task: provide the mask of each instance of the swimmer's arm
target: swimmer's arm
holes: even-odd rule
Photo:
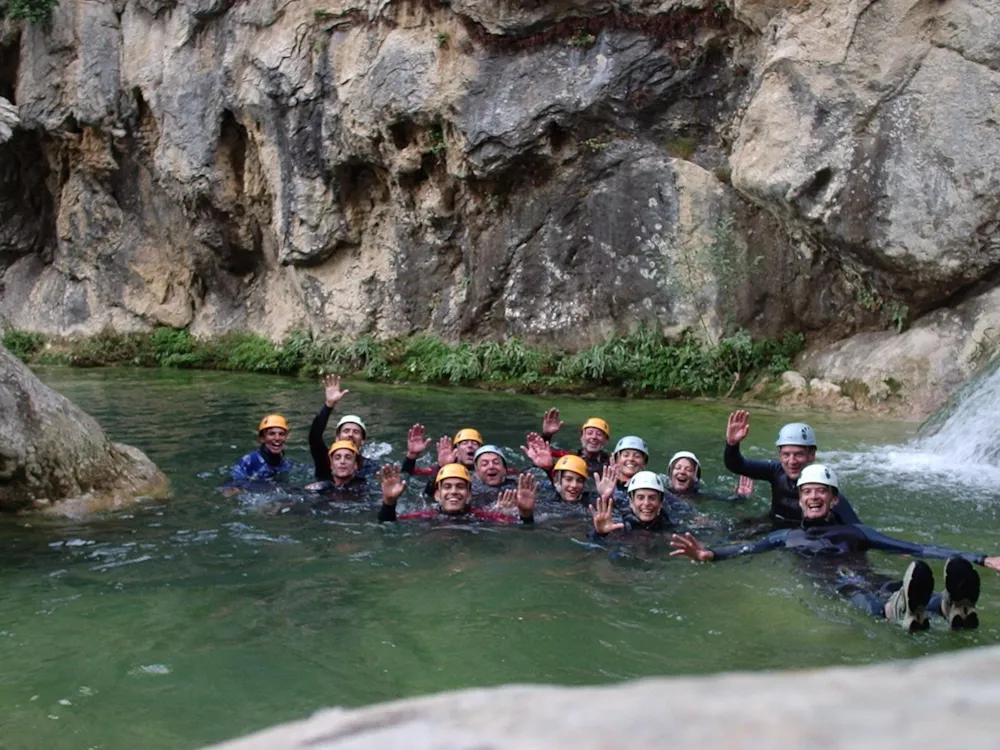
[[[840,494],[838,502],[834,509],[834,513],[843,524],[848,525],[862,525],[861,521],[845,495]]]
[[[332,475],[329,465],[329,459],[323,435],[328,424],[332,409],[324,403],[315,416],[311,424],[308,437],[309,445],[314,464],[314,473],[317,480],[332,480]]]
[[[775,465],[780,468],[778,462],[771,460],[746,459],[741,453],[739,444],[731,445],[727,443],[724,452],[724,464],[726,469],[732,473],[763,481],[771,482],[775,479],[776,471]]]
[[[383,502],[379,510],[377,518],[379,523],[394,522],[397,520],[396,504],[391,505]]]
[[[771,533],[756,541],[711,548],[714,555],[714,561],[740,556],[767,552],[784,547],[789,531],[788,529],[783,529]]]
[[[979,565],[986,565],[986,555],[970,553],[948,548],[931,545],[927,546],[887,536],[867,526],[858,525],[871,547],[877,549],[885,551],[911,555],[916,557],[930,559],[946,559],[954,556],[961,557],[971,563]]]

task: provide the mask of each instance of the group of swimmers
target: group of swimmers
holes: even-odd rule
[[[684,450],[672,455],[663,476],[647,468],[651,454],[645,442],[635,435],[621,438],[610,453],[611,428],[605,420],[593,416],[582,425],[578,450],[558,449],[552,444],[564,425],[555,407],[544,414],[540,433],[530,432],[520,450],[543,476],[508,465],[503,449],[485,442],[477,429],[464,428],[437,441],[434,465],[418,466],[418,460],[434,443],[420,423],[409,428],[403,464],[380,465],[362,455],[368,432],[362,417],[348,413],[338,420],[330,447],[323,438],[334,410],[347,394],[336,375],[324,378],[324,404],[314,418],[308,435],[316,482],[305,487],[327,503],[380,489],[379,523],[413,519],[474,520],[493,523],[534,524],[539,495],[547,488],[551,506],[588,511],[593,540],[637,532],[670,533],[671,555],[705,563],[783,548],[792,550],[840,594],[868,612],[915,631],[929,628],[928,613],[941,615],[953,630],[977,628],[980,580],[974,564],[1000,570],[1000,558],[890,538],[864,525],[840,488],[834,469],[816,462],[817,439],[811,426],[796,422],[780,428],[776,441],[777,460],[747,460],[739,449],[750,430],[750,414],[742,409],[729,415],[723,465],[740,478],[734,494],[708,492],[701,484],[701,465],[696,455]],[[751,496],[754,479],[769,483],[772,496],[765,527],[744,535],[750,538],[707,548],[693,533],[702,518],[692,512],[703,498],[739,502]],[[296,466],[284,453],[290,428],[283,416],[271,414],[258,423],[258,449],[242,458],[232,471],[231,489],[243,483],[277,480]],[[944,590],[936,595],[932,570],[922,558],[910,563],[901,581],[884,578],[871,570],[863,554],[871,548],[944,561]],[[425,508],[397,514],[397,504],[407,485],[404,475],[427,478]],[[686,519],[687,530],[678,529],[678,519]],[[595,490],[586,490],[592,477]]]

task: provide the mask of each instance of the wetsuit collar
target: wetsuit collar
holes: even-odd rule
[[[825,518],[816,520],[803,519],[801,524],[804,529],[829,526],[842,525],[842,523],[832,510]]]
[[[258,449],[262,457],[269,466],[275,467],[280,466],[284,457],[283,453],[275,454],[265,448],[262,444]]]

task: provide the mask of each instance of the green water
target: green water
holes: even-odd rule
[[[991,572],[983,570],[982,629],[971,633],[947,633],[937,621],[931,632],[913,636],[866,616],[802,579],[782,553],[700,566],[668,559],[662,541],[634,545],[615,555],[587,546],[584,523],[539,524],[534,528],[434,528],[418,523],[378,527],[371,511],[326,517],[272,516],[223,498],[216,489],[224,468],[254,446],[253,428],[263,412],[282,411],[296,427],[289,442],[292,456],[307,462],[306,430],[322,394],[315,384],[288,379],[208,373],[46,370],[41,377],[96,417],[113,438],[141,447],[167,472],[175,489],[171,502],[140,507],[84,523],[23,518],[0,521],[4,563],[0,572],[0,748],[192,748],[303,716],[325,705],[353,706],[449,689],[513,682],[597,684],[644,676],[853,664],[912,657],[1000,641],[1000,585]],[[900,537],[1000,551],[996,504],[930,484],[906,491],[877,473],[880,446],[904,441],[915,425],[810,415],[824,445],[838,456],[872,455],[871,470],[851,470],[844,486],[864,520]],[[391,443],[392,457],[401,457],[407,427],[419,419],[435,434],[474,424],[489,440],[514,447],[533,428],[550,399],[468,391],[385,387],[357,383],[344,406],[365,416],[373,443]],[[588,401],[559,398],[570,439],[573,426],[594,413],[607,417],[617,435],[635,432],[651,443],[656,469],[674,449],[693,449],[703,460],[708,485],[727,488],[733,482],[720,466],[726,404],[645,401]],[[745,451],[763,457],[778,426],[793,416],[758,412]],[[880,570],[899,575],[907,564],[903,558],[872,554]],[[757,487],[758,508],[766,507],[767,487]]]

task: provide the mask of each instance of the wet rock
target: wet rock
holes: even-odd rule
[[[0,512],[39,510],[60,515],[79,516],[128,504],[142,498],[166,496],[168,488],[166,478],[142,452],[130,446],[110,442],[96,422],[66,399],[43,384],[16,358],[0,346],[0,459]]]
[[[1000,694],[994,677],[1000,666],[1000,647],[988,647],[872,666],[642,680],[609,687],[512,686],[454,692],[355,709],[328,709],[306,720],[287,724],[215,746],[216,750],[438,750],[442,748],[542,749],[571,747],[588,750],[627,746],[639,750],[662,748],[665,734],[678,747],[738,747],[748,750],[769,750],[774,747],[830,750],[893,747],[931,748],[956,745],[973,750],[986,750],[995,747],[994,717],[1000,708]],[[904,701],[899,700],[900,686],[911,686]],[[853,721],[830,721],[830,716],[853,716]]]

